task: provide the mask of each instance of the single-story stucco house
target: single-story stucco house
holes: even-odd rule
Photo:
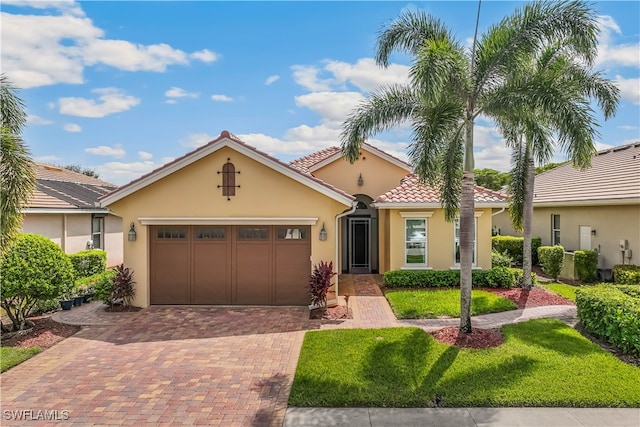
[[[372,273],[404,268],[421,269],[459,269],[456,251],[457,224],[445,222],[436,191],[420,184],[406,163],[368,144],[363,145],[359,158],[353,165],[345,161],[336,146],[286,164],[246,144],[224,130],[217,139],[102,197],[100,203],[135,232],[124,237],[124,262],[135,271],[137,286],[135,305],[167,304],[305,305],[309,303],[308,281],[313,265],[322,261],[333,261],[334,270],[347,273]],[[505,197],[479,186],[476,191],[477,240],[476,238],[476,268],[491,268],[491,218],[493,209],[506,207]]]
[[[117,188],[114,184],[60,167],[42,163],[36,163],[36,188],[23,211],[24,216],[21,231],[43,235],[53,241],[69,254],[92,248],[105,250],[107,254],[107,266],[114,266],[123,262],[123,241],[122,220],[99,205],[98,198]]]
[[[568,253],[578,250],[599,250],[599,267],[605,271],[617,264],[638,264],[640,257],[640,141],[634,143],[616,147],[601,151],[592,159],[590,168],[583,170],[573,168],[571,164],[566,164],[538,175],[535,179],[534,202],[534,214],[532,224],[532,235],[541,237],[543,245],[561,244]],[[507,212],[494,217],[494,225],[503,235],[518,235],[512,226]]]

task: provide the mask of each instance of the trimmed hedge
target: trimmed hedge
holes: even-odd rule
[[[75,288],[85,287],[87,288],[94,287],[100,282],[106,281],[110,282],[112,280],[116,273],[113,269],[111,269],[86,277],[79,278],[75,282]]]
[[[113,268],[112,268],[100,274],[92,277],[97,277],[96,281],[91,283],[94,288],[94,299],[102,301],[108,305],[112,305],[114,302],[113,298],[114,280],[117,275],[117,271]]]
[[[624,293],[614,285],[598,285],[576,289],[576,301],[578,317],[587,330],[602,337],[625,353],[640,355],[640,299]]]
[[[542,246],[538,248],[538,255],[541,267],[544,272],[556,280],[562,268],[564,261],[564,248],[559,245],[554,246]]]
[[[636,285],[614,285],[616,289],[632,297],[640,299],[640,287]]]
[[[596,282],[598,278],[597,275],[598,252],[594,250],[579,250],[574,252],[574,267],[577,278],[582,282],[587,283],[592,283]]]
[[[507,252],[503,253],[502,254],[495,251],[492,251],[492,267],[511,267],[513,263],[513,259],[509,256]]]
[[[492,250],[501,254],[507,254],[517,264],[522,265],[523,259],[523,245],[524,237],[497,235],[492,237]],[[541,245],[541,237],[533,237],[531,242],[532,250],[532,265],[539,265],[538,249]]]
[[[107,256],[105,251],[99,249],[87,250],[68,255],[69,259],[70,259],[76,273],[76,277],[80,278],[87,277],[104,272],[106,268],[106,264]]]
[[[613,269],[614,282],[617,284],[640,285],[640,266],[629,264],[617,264],[619,265],[614,265]]]
[[[443,287],[460,287],[460,270],[395,270],[384,273],[384,283],[386,287],[403,288],[420,288]],[[504,288],[511,288],[516,286],[518,282],[518,270],[522,278],[522,271],[518,269],[507,268],[503,267],[495,267],[489,270],[472,270],[472,287],[479,287]]]

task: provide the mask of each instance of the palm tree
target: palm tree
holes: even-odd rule
[[[588,100],[595,100],[607,119],[614,115],[619,101],[619,89],[610,81],[602,77],[601,73],[596,72],[572,59],[571,52],[557,45],[545,49],[540,56],[513,73],[512,79],[520,84],[543,86],[551,95],[552,105],[520,104],[520,111],[513,123],[502,123],[503,133],[512,149],[512,162],[509,211],[515,228],[523,232],[523,287],[530,290],[532,286],[531,274],[532,264],[531,247],[535,167],[534,160],[543,165],[550,160],[554,152],[553,134],[557,134],[557,143],[568,155],[574,167],[589,168],[591,158],[596,152],[594,140],[597,125]],[[511,108],[519,108],[515,103]]]
[[[475,229],[474,218],[474,167],[473,144],[474,121],[480,114],[490,117],[502,117],[510,112],[501,105],[501,99],[508,95],[519,98],[524,105],[537,94],[538,98],[544,98],[544,88],[530,86],[524,91],[505,94],[509,73],[545,47],[556,43],[571,46],[577,57],[589,62],[595,58],[597,29],[595,13],[582,1],[567,1],[559,3],[537,2],[526,5],[490,28],[479,38],[476,33],[470,50],[454,39],[449,29],[436,18],[423,12],[406,12],[382,30],[377,41],[376,63],[386,68],[392,51],[401,51],[413,56],[409,84],[385,87],[375,92],[358,106],[345,122],[341,138],[342,153],[350,161],[355,161],[364,140],[376,133],[408,121],[413,126],[412,141],[408,154],[419,180],[439,187],[446,218],[450,221],[460,214],[461,282],[461,332],[471,333],[471,277]]]
[[[17,90],[3,74],[0,78],[0,136],[1,140],[0,149],[0,178],[1,182],[0,197],[0,254],[4,254],[12,239],[20,228],[22,221],[21,209],[27,202],[35,187],[35,178],[34,165],[29,152],[21,136],[22,130],[26,122],[26,115],[23,102],[17,95]]]

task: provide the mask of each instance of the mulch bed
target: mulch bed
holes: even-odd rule
[[[334,320],[338,320],[351,319],[353,318],[350,308],[347,312],[347,307],[340,305],[337,306],[326,308],[326,311],[320,308],[316,309],[310,311],[310,319]]]
[[[471,333],[461,333],[458,327],[447,327],[431,333],[431,334],[438,342],[450,345],[454,345],[461,348],[487,348],[498,347],[504,342],[504,338],[500,331],[491,329],[473,328]]]
[[[488,291],[500,296],[508,299],[516,303],[519,309],[530,307],[546,306],[551,305],[575,305],[572,301],[558,295],[552,293],[541,287],[536,286],[530,290],[526,290],[521,288],[504,289],[482,288],[482,290]]]
[[[2,346],[7,347],[25,348],[37,346],[43,349],[50,347],[66,338],[71,336],[80,330],[80,326],[63,324],[54,321],[48,316],[32,317],[28,319],[35,324],[33,328],[23,331],[15,333],[3,334],[2,339]]]

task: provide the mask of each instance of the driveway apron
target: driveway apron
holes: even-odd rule
[[[87,326],[77,334],[1,375],[2,425],[51,425],[51,420],[63,421],[65,425],[168,425],[185,424],[255,426],[282,425],[290,389],[304,333],[308,326],[308,309],[295,307],[219,307],[153,306],[129,317],[124,323],[113,326]]]

